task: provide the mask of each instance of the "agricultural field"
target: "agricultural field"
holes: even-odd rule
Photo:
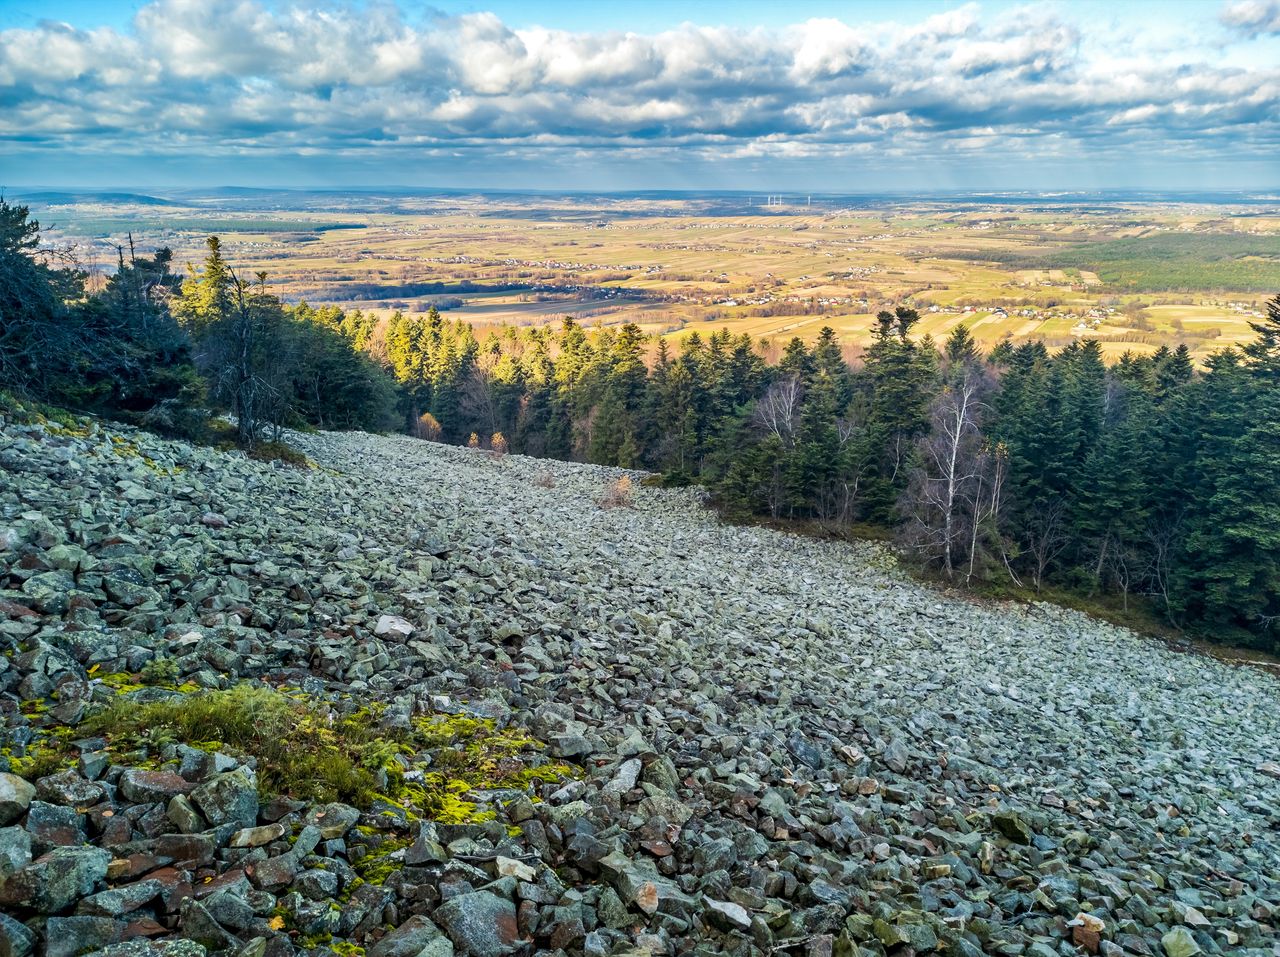
[[[1123,199],[794,197],[775,207],[747,194],[483,195],[439,192],[367,193],[226,190],[155,197],[132,194],[34,194],[26,198],[54,243],[72,247],[89,269],[109,273],[129,235],[141,251],[168,244],[182,268],[201,260],[205,236],[215,233],[243,276],[265,270],[275,291],[286,299],[385,313],[431,308],[482,326],[548,323],[570,314],[590,325],[636,321],[648,332],[675,338],[724,328],[777,342],[834,327],[852,353],[867,343],[876,311],[905,303],[923,312],[918,332],[939,338],[963,322],[983,344],[1037,338],[1056,348],[1082,337],[1099,338],[1108,357],[1186,343],[1197,357],[1248,338],[1265,300],[1280,291],[1280,201]]]

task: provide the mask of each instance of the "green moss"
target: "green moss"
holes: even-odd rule
[[[0,749],[0,756],[7,758],[12,773],[31,781],[76,766],[76,758],[68,752],[63,741],[49,742],[47,738],[42,737],[26,746],[22,756],[15,755],[10,748]]]
[[[118,702],[82,723],[82,733],[107,735],[112,748],[129,748],[152,742],[158,732],[185,743],[214,741],[227,750],[257,759],[259,784],[265,795],[284,794],[305,800],[342,801],[365,806],[379,790],[380,774],[388,752],[403,745],[377,734],[369,724],[334,715],[308,702],[296,700],[264,685],[243,684],[226,691],[208,691],[146,704]]]
[[[379,731],[380,704],[341,715],[301,693],[248,683],[223,691],[201,691],[147,704],[119,699],[85,720],[77,730],[78,735],[104,735],[115,755],[127,755],[133,763],[153,760],[166,744],[180,742],[209,751],[220,750],[256,759],[260,789],[267,796],[279,794],[310,801],[341,801],[366,809],[377,800],[403,812],[400,820],[430,819],[446,823],[476,823],[494,819],[496,813],[468,797],[475,791],[527,788],[537,782],[555,782],[576,774],[572,766],[544,761],[541,743],[514,728],[499,729],[492,720],[453,716],[419,718],[408,731]],[[118,690],[135,688],[131,675],[103,675],[103,683]],[[406,782],[404,773],[412,768],[422,773],[421,782]],[[361,826],[358,832],[372,839],[378,832]]]
[[[145,685],[139,680],[137,675],[126,673],[109,673],[100,675],[93,675],[106,686],[111,688],[119,695],[141,690]]]
[[[367,855],[353,866],[362,883],[381,885],[393,873],[401,869],[403,865],[400,860],[391,856],[395,852],[408,847],[413,843],[412,838],[388,837],[370,851]]]

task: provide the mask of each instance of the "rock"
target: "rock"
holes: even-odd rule
[[[258,811],[257,785],[244,770],[238,770],[217,774],[205,782],[193,788],[190,792],[191,801],[212,826],[233,824],[242,829],[252,828],[257,821]]]
[[[33,846],[38,854],[55,846],[72,846],[81,844],[85,841],[84,815],[73,808],[50,804],[35,799],[29,807],[25,827],[31,837]]]
[[[92,893],[99,882],[105,879],[111,855],[105,850],[89,847],[58,847],[38,858],[25,868],[7,878],[0,886],[0,903],[23,906],[46,913],[57,913],[69,907],[77,900]]]
[[[123,922],[100,916],[72,916],[68,917],[50,917],[45,928],[46,946],[45,957],[74,957],[118,942],[124,930]]]
[[[235,848],[248,848],[261,846],[284,837],[288,830],[282,823],[274,823],[255,827],[243,828],[233,833],[228,845]]]
[[[253,865],[249,872],[251,880],[258,888],[268,891],[278,890],[292,883],[298,872],[298,863],[296,857],[290,853],[271,858]]]
[[[1072,939],[1074,944],[1092,954],[1097,953],[1101,945],[1101,935],[1105,928],[1105,923],[1095,916],[1087,913],[1081,912],[1067,924],[1072,927]]]
[[[40,778],[36,783],[36,792],[41,800],[53,804],[86,808],[105,800],[105,792],[102,785],[87,780],[75,771],[68,770]]]
[[[376,635],[381,636],[390,635],[394,637],[406,638],[412,635],[416,629],[411,623],[402,617],[390,615],[383,615],[378,619],[374,630]]]
[[[623,902],[637,907],[645,913],[651,915],[656,912],[659,900],[658,876],[648,867],[631,860],[619,852],[615,851],[599,861],[601,869],[610,877],[619,896]]]
[[[175,795],[168,803],[166,816],[181,833],[190,834],[201,832],[207,828],[207,824],[196,810],[189,799],[184,795]]]
[[[1203,952],[1186,927],[1176,927],[1161,936],[1161,944],[1165,953],[1166,957],[1192,957]]]
[[[76,907],[77,914],[111,917],[120,917],[128,914],[149,903],[162,894],[165,888],[162,882],[155,880],[143,880],[96,893],[82,899]]]
[[[320,829],[322,839],[327,840],[343,837],[358,821],[360,815],[358,809],[339,803],[332,803],[311,808],[303,817],[304,824],[316,826]]]
[[[174,796],[188,794],[194,786],[176,773],[138,769],[127,769],[122,775],[120,781],[120,791],[127,800],[134,803],[168,802]]]
[[[82,956],[84,957],[206,957],[207,951],[203,945],[192,940],[176,939],[160,941],[131,940],[111,945]]]
[[[536,870],[524,862],[499,855],[495,860],[495,868],[499,877],[511,877],[523,882],[533,882],[536,877]]]
[[[707,897],[704,901],[708,920],[722,930],[735,930],[748,931],[751,927],[751,917],[747,910],[737,903],[718,901]]]
[[[367,957],[453,957],[455,951],[452,943],[431,920],[423,916],[413,916],[366,950]]]
[[[23,868],[32,861],[32,844],[30,835],[23,827],[11,826],[0,829],[0,881]]]
[[[18,921],[0,911],[0,957],[27,957],[34,952],[36,937],[35,933]]]
[[[434,921],[444,928],[461,957],[502,957],[515,952],[520,945],[515,906],[511,903],[484,890],[460,895],[449,900],[436,909],[432,916]]]
[[[7,772],[0,772],[0,826],[11,824],[25,814],[36,793],[36,788],[21,777]]]
[[[65,572],[51,571],[34,574],[23,583],[21,591],[27,603],[37,611],[51,615],[59,616],[65,613],[70,605],[70,598],[76,587],[74,578]]]
[[[443,863],[449,859],[447,851],[437,839],[437,832],[434,826],[427,823],[420,825],[413,844],[405,849],[404,862],[409,865],[414,866]]]
[[[1016,812],[1010,811],[1002,811],[992,816],[992,824],[1001,834],[1013,843],[1023,845],[1031,844],[1034,836],[1030,828]]]

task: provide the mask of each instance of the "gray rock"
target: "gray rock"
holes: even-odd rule
[[[165,890],[165,885],[157,880],[143,880],[130,884],[126,884],[93,894],[81,900],[76,907],[76,914],[112,917],[121,917],[149,903],[161,895]]]
[[[38,858],[25,868],[7,878],[0,886],[0,903],[23,906],[46,913],[57,913],[69,907],[77,900],[92,893],[99,882],[105,879],[112,855],[105,850],[89,847],[59,847]]]
[[[50,917],[45,928],[46,947],[45,952],[46,957],[72,957],[110,945],[119,941],[125,926],[123,922],[100,916],[73,916],[69,917]]]
[[[190,793],[193,785],[175,773],[164,771],[155,771],[140,769],[128,769],[122,773],[120,781],[120,791],[125,798],[134,803],[168,802],[173,796]]]
[[[503,957],[519,949],[520,941],[515,908],[511,902],[484,891],[458,895],[436,909],[431,917],[445,930],[462,957]]]
[[[36,783],[36,792],[41,800],[53,804],[86,808],[105,800],[105,789],[100,784],[87,780],[75,771],[69,770],[40,778]]]
[[[25,813],[36,793],[36,788],[21,777],[7,772],[0,772],[0,826],[7,825],[17,820]]]
[[[258,814],[258,799],[256,783],[241,768],[234,771],[214,775],[207,781],[195,787],[190,793],[191,800],[211,826],[234,824],[241,829],[253,827],[256,823]]]
[[[111,945],[82,956],[84,957],[206,957],[207,951],[203,945],[194,941],[181,939],[159,941],[131,940]]]
[[[34,950],[36,942],[36,936],[34,932],[18,921],[0,911],[0,957],[28,957]]]
[[[235,848],[249,848],[261,846],[284,837],[288,830],[282,823],[274,823],[255,827],[242,828],[233,833],[228,845]]]
[[[436,925],[424,916],[413,916],[366,950],[367,957],[454,957],[454,946]]]
[[[23,868],[32,861],[32,847],[31,836],[24,828],[17,826],[0,828],[0,881]]]

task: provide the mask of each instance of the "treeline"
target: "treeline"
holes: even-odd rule
[[[654,470],[671,484],[702,482],[727,515],[816,522],[834,531],[864,525],[892,535],[921,566],[955,584],[1002,583],[1138,601],[1175,624],[1224,640],[1275,648],[1280,584],[1280,297],[1270,303],[1254,343],[1216,354],[1198,371],[1184,346],[1105,365],[1096,341],[1076,342],[1053,354],[1042,344],[1004,342],[985,356],[962,326],[942,345],[912,336],[919,315],[905,307],[879,313],[871,345],[852,367],[829,328],[812,345],[793,338],[773,364],[746,334],[688,335],[675,348],[630,324],[589,332],[570,318],[557,327],[502,328],[478,338],[470,325],[438,314],[378,316],[331,307],[286,306],[267,291],[266,277],[239,278],[212,239],[204,265],[180,279],[164,249],[149,258],[121,253],[119,269],[99,293],[86,294],[84,274],[41,253],[25,209],[0,203],[0,388],[86,409],[129,415],[163,429],[182,431],[212,408],[234,413],[240,444],[251,447],[290,425],[403,430],[422,437],[543,456]]]
[[[985,356],[962,326],[941,346],[911,337],[918,315],[906,307],[880,314],[872,342],[856,369],[845,362],[837,336],[827,328],[812,346],[794,338],[772,366],[747,335],[687,336],[673,352],[665,340],[650,342],[634,324],[589,334],[571,319],[558,328],[503,329],[477,341],[468,325],[438,316],[338,322],[355,345],[383,358],[407,396],[409,427],[428,437],[661,472],[668,483],[702,482],[729,515],[815,521],[835,530],[865,523],[890,532],[921,565],[958,584],[1009,582],[1032,589],[1059,588],[1087,596],[1113,595],[1124,606],[1134,597],[1169,621],[1220,639],[1275,648],[1280,583],[1280,303],[1274,300],[1251,345],[1218,353],[1198,372],[1185,346],[1105,365],[1097,341],[1076,342],[1053,354],[1042,343],[1003,343]]]
[[[351,348],[349,340],[325,324],[313,321],[309,310],[287,306],[267,291],[265,274],[242,279],[223,258],[217,238],[211,238],[204,267],[185,279],[175,271],[168,248],[144,257],[121,247],[116,271],[99,291],[89,292],[87,275],[67,256],[40,247],[40,227],[26,208],[0,200],[0,389],[73,408],[126,417],[160,431],[196,438],[208,433],[213,411],[227,410],[236,416],[238,443],[251,450],[290,425],[381,430],[397,425],[399,393],[392,377],[372,358]]]

